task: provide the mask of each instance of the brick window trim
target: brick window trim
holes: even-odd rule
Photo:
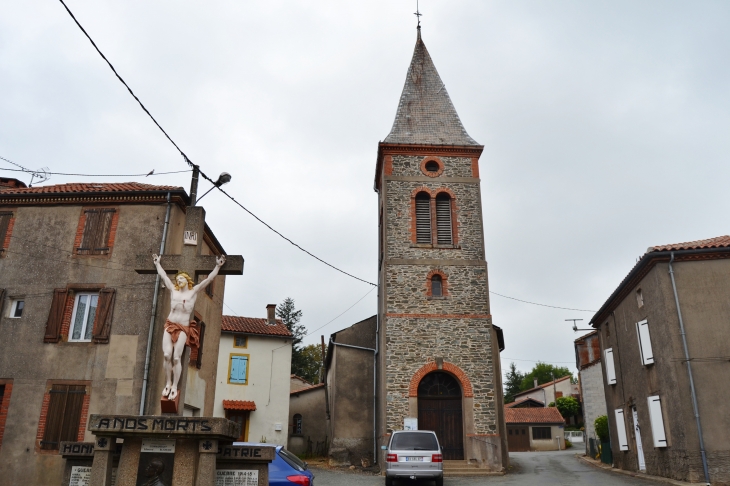
[[[459,248],[458,228],[459,224],[457,216],[458,210],[456,195],[450,188],[442,187],[435,189],[431,189],[425,186],[419,186],[411,191],[410,224],[411,244],[423,248],[446,249],[452,249]],[[436,197],[443,192],[450,196],[451,205],[452,239],[452,245],[422,244],[417,244],[416,213],[416,196],[420,193],[426,193],[430,195],[431,201],[431,209],[432,221],[431,225],[432,231],[432,242],[437,241],[436,230],[437,232],[436,217]]]
[[[442,297],[449,297],[448,288],[448,277],[446,273],[439,269],[434,269],[429,272],[427,276],[426,287],[426,296],[433,298],[440,298],[438,297],[433,297],[432,292],[432,278],[435,274],[441,276],[442,282]]]
[[[427,156],[420,162],[420,169],[423,174],[429,177],[434,178],[441,176],[444,172],[445,166],[443,162],[439,157],[433,156]],[[435,172],[429,172],[426,168],[426,164],[429,162],[436,162],[438,165],[438,170]]]
[[[13,379],[0,379],[0,386],[4,386],[4,392],[2,400],[0,403],[0,449],[1,449],[9,407],[12,391],[13,383]]]
[[[418,386],[423,378],[428,374],[435,371],[444,371],[453,376],[461,385],[463,397],[472,397],[474,396],[471,382],[464,371],[455,364],[444,361],[440,368],[434,360],[421,367],[413,376],[410,382],[408,396],[417,398],[417,394]]]
[[[36,441],[35,442],[35,452],[39,454],[47,454],[58,455],[58,450],[51,450],[41,449],[40,444],[44,436],[48,410],[50,402],[50,390],[53,385],[82,385],[86,387],[86,393],[83,400],[77,437],[77,441],[82,442],[86,432],[91,391],[91,382],[87,381],[61,380],[48,380],[46,386],[42,404],[41,413],[39,419]]]
[[[76,295],[77,293],[84,292],[97,292],[106,287],[105,284],[70,284],[66,286],[68,291],[64,308],[64,314],[60,332],[61,342],[68,342],[70,327]],[[80,343],[84,345],[89,343]],[[95,322],[91,324],[95,326]]]
[[[82,257],[85,258],[91,257],[96,258],[109,258],[113,252],[113,248],[117,230],[119,214],[119,207],[115,206],[105,206],[86,206],[82,207],[72,252],[73,252],[73,257],[78,258]],[[110,209],[114,209],[107,244],[109,250],[106,254],[98,255],[79,255],[77,249],[81,246],[86,220],[86,211],[94,209],[97,210]]]
[[[10,243],[17,213],[17,208],[4,208],[0,212],[5,213],[7,212],[12,213],[8,225],[3,241],[0,242],[0,258],[3,258],[7,256]]]

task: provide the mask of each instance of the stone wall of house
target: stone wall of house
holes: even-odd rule
[[[583,402],[583,410],[586,438],[598,438],[595,434],[594,422],[597,417],[603,415],[607,415],[605,392],[604,387],[601,361],[599,360],[583,369],[579,372],[582,398]],[[586,439],[586,448],[588,443]]]

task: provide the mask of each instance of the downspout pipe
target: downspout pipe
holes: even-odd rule
[[[706,485],[710,486],[710,480],[707,460],[701,424],[692,372],[689,352],[686,337],[686,332],[684,327],[672,264],[674,260],[674,252],[671,252],[669,264],[669,272],[671,279],[674,297],[677,309],[677,311],[685,358],[689,380],[693,408],[699,440],[701,456]]]
[[[154,334],[155,323],[161,278],[158,273],[156,276],[151,315],[150,320],[144,369],[143,383],[139,411],[139,415],[144,415],[145,407],[145,403],[148,385],[152,343]],[[169,221],[171,209],[171,195],[168,191],[167,196],[167,206],[162,239],[158,255],[162,255],[164,253],[169,225]]]
[[[373,414],[373,463],[378,464],[377,430],[377,362],[379,350],[378,342],[379,340],[379,333],[380,315],[379,312],[376,317],[375,349],[373,359]]]

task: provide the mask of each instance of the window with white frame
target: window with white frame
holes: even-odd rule
[[[71,328],[69,332],[69,341],[91,341],[94,321],[95,319],[99,294],[97,293],[78,293],[75,298],[74,306],[71,323]]]
[[[8,317],[13,318],[18,318],[22,317],[23,312],[24,308],[24,300],[20,299],[13,299],[11,303],[10,310]]]

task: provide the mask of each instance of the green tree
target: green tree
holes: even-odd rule
[[[578,401],[571,396],[567,397],[561,397],[557,398],[555,406],[561,414],[566,420],[574,416],[578,415],[580,409],[580,405]]]
[[[302,377],[306,379],[303,373],[306,373],[306,360],[302,354],[301,342],[306,333],[306,327],[300,323],[302,316],[302,311],[296,309],[294,300],[288,296],[281,304],[276,307],[276,316],[279,317],[287,328],[293,334],[292,346],[291,373]]]
[[[603,415],[596,418],[594,422],[594,426],[596,434],[599,438],[600,442],[610,442],[610,437],[608,419],[606,415]]]
[[[320,381],[320,372],[323,365],[322,360],[321,347],[316,344],[311,344],[301,348],[300,353],[299,360],[299,372],[295,373],[299,376],[314,384],[318,384]]]
[[[514,362],[512,362],[506,375],[504,394],[504,403],[512,403],[515,399],[515,395],[521,391],[521,384],[524,378],[524,374],[517,370]]]
[[[520,388],[521,392],[527,390],[534,388],[534,379],[537,378],[539,385],[553,381],[553,376],[556,379],[566,376],[571,376],[571,382],[572,380],[572,374],[568,367],[559,367],[546,363],[538,362],[529,373],[524,375]]]

